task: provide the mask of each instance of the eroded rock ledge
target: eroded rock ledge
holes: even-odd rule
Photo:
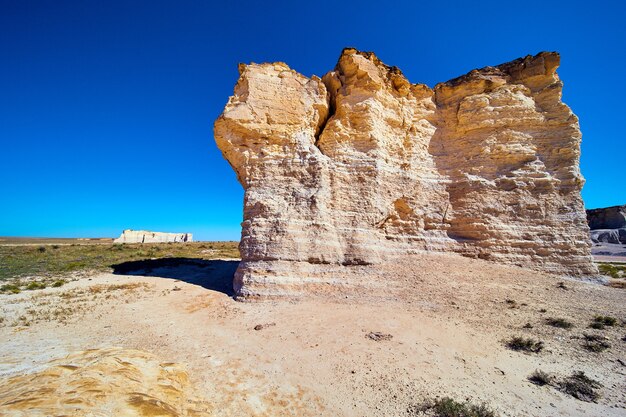
[[[495,67],[485,67],[431,88],[422,84],[411,84],[398,68],[385,65],[372,53],[345,48],[334,70],[321,77],[305,77],[282,63],[240,65],[240,77],[222,115],[215,121],[214,132],[218,146],[234,169],[245,190],[240,263],[234,283],[238,295],[246,297],[296,295],[342,285],[374,283],[366,265],[401,261],[403,255],[428,251],[446,251],[573,276],[598,273],[591,259],[587,222],[580,192],[584,181],[579,170],[581,136],[577,118],[561,100],[562,83],[556,74],[560,55],[544,52]]]

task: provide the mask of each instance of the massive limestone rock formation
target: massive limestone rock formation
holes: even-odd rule
[[[140,231],[127,229],[122,232],[119,238],[114,239],[114,243],[166,243],[171,242],[175,243],[184,242],[193,242],[193,237],[191,233],[176,233],[154,232],[139,230]]]
[[[591,230],[591,238],[593,242],[600,242],[616,244],[626,244],[626,205],[586,210],[588,224]]]
[[[245,189],[241,250],[242,261],[234,279],[237,294],[248,297],[290,294],[314,284],[336,284],[363,265],[400,261],[403,255],[425,251],[452,251],[471,256],[576,276],[597,273],[590,254],[590,242],[580,190],[584,181],[579,171],[580,133],[576,116],[561,101],[562,84],[555,71],[559,63],[559,54],[545,52],[495,67],[487,67],[434,87],[410,83],[397,68],[384,65],[374,54],[348,48],[343,51],[335,69],[322,77],[305,77],[282,63],[240,65],[240,76],[233,94],[214,127],[215,140]]]

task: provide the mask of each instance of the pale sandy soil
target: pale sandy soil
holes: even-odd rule
[[[47,416],[54,398],[55,414],[106,416],[113,404],[91,414],[80,414],[70,401],[61,404],[57,398],[77,393],[66,386],[82,367],[91,366],[88,381],[106,377],[106,362],[115,364],[115,374],[133,379],[133,386],[118,385],[114,394],[123,400],[126,388],[136,396],[142,381],[138,361],[118,359],[94,363],[95,350],[88,359],[62,359],[77,351],[99,348],[111,356],[112,346],[151,353],[142,366],[186,367],[194,399],[161,413],[163,403],[157,400],[119,415],[312,416],[410,416],[410,406],[438,396],[489,403],[501,416],[626,416],[626,327],[621,325],[600,331],[586,328],[596,313],[626,319],[626,290],[565,279],[522,269],[444,254],[406,257],[406,266],[391,266],[380,271],[389,281],[384,293],[350,289],[329,299],[283,300],[249,303],[236,302],[221,290],[236,264],[230,260],[203,271],[186,269],[153,271],[150,276],[99,275],[74,281],[62,287],[12,295],[0,295],[0,415]],[[603,384],[597,404],[579,401],[549,386],[537,387],[526,380],[536,368],[563,377],[579,369]],[[543,340],[546,348],[538,354],[526,354],[506,349],[502,341],[516,334]],[[590,353],[581,347],[583,333],[604,334],[611,348],[601,353]],[[576,325],[572,330],[552,328],[542,322],[547,317],[564,317]],[[372,331],[392,334],[392,340],[374,341],[365,336]],[[53,376],[36,374],[48,369],[54,359],[64,367]],[[81,398],[106,394],[101,390],[88,390],[81,381]],[[29,384],[41,383],[38,390],[28,389]],[[174,279],[179,276],[202,286]],[[557,286],[563,280],[566,290]],[[522,328],[528,322],[533,329]]]
[[[592,254],[597,262],[626,262],[626,244],[614,244],[601,242],[599,243],[594,243],[592,247]]]
[[[610,256],[598,255],[594,255],[594,259],[596,262],[611,263],[626,263],[626,256]]]

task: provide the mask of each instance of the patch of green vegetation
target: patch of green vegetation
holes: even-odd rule
[[[517,351],[522,351],[534,353],[538,353],[542,350],[544,346],[543,342],[530,338],[526,338],[517,336],[512,338],[505,342],[505,345],[510,349]]]
[[[465,402],[460,402],[448,397],[443,397],[445,398],[433,401],[418,407],[411,407],[408,412],[413,415],[419,415],[426,412],[436,417],[496,417],[497,415],[489,406],[484,403],[480,404],[473,404],[467,401]]]
[[[0,294],[17,294],[23,291],[28,291],[39,290],[44,289],[51,286],[56,288],[61,286],[67,283],[67,281],[63,279],[50,280],[50,279],[45,278],[41,280],[27,280],[13,279],[7,280],[7,282],[0,286]]]
[[[24,288],[24,289],[29,290],[33,290],[44,289],[47,287],[45,283],[43,282],[33,281],[29,283]]]
[[[238,242],[190,242],[182,244],[155,243],[151,244],[116,244],[88,243],[40,246],[23,244],[0,246],[0,281],[7,281],[31,276],[38,277],[62,277],[78,271],[111,271],[111,266],[125,262],[156,258],[184,258],[208,260],[219,258],[239,259]],[[11,288],[7,288],[4,292],[11,292]],[[55,250],[47,250],[50,246]],[[5,283],[15,285],[15,282]]]
[[[12,284],[5,284],[1,286],[0,287],[0,292],[2,293],[6,293],[17,294],[21,292],[20,286],[16,284],[10,283]]]
[[[589,326],[590,327],[594,329],[602,330],[603,329],[607,326],[615,326],[617,323],[617,319],[613,317],[609,316],[604,316],[598,315],[600,316],[595,316]]]
[[[594,402],[599,398],[599,394],[596,390],[603,386],[598,382],[588,377],[581,371],[577,371],[570,376],[565,378],[560,382],[559,386],[562,391],[582,401],[590,402]]]
[[[565,329],[571,329],[573,326],[573,324],[567,320],[562,318],[547,318],[546,320],[545,318],[545,323],[550,326]]]
[[[598,266],[599,271],[604,275],[607,275],[613,278],[626,278],[626,265],[624,264],[599,263]]]
[[[528,380],[534,384],[540,386],[542,386],[551,384],[553,377],[547,373],[540,370],[536,370],[535,372],[528,377]]]

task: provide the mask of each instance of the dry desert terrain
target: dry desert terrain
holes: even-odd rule
[[[444,397],[486,405],[498,416],[626,416],[626,300],[623,288],[553,276],[518,267],[465,258],[455,254],[408,255],[403,265],[390,265],[377,272],[387,279],[384,287],[351,286],[303,299],[281,299],[258,302],[239,302],[233,299],[230,281],[238,260],[222,259],[141,264],[143,269],[77,275],[63,286],[0,295],[0,416],[404,416],[435,415],[423,405]],[[562,391],[560,381],[578,370],[601,384],[596,402],[581,401]],[[543,349],[537,353],[512,350],[505,345],[514,335],[543,342]],[[538,369],[553,376],[553,383],[539,387],[527,379]],[[588,328],[596,316],[616,317],[616,322],[601,329]],[[602,343],[609,348],[590,351],[585,335],[599,336],[592,343]],[[561,328],[548,324],[550,319],[562,319],[573,327]]]

